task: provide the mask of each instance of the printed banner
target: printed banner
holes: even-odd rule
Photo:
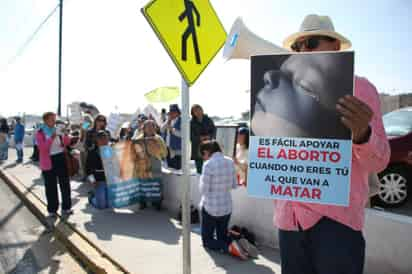
[[[329,53],[286,54],[267,56],[252,56],[251,95],[251,133],[249,151],[248,194],[255,197],[344,206],[349,206],[352,149],[351,132],[343,124],[336,107],[339,98],[353,94],[354,70],[353,72],[354,56],[353,52],[333,52]]]
[[[108,194],[108,201],[109,207],[118,208],[134,204],[140,202],[159,202],[162,197],[162,185],[161,178],[135,178],[135,172],[137,161],[135,161],[135,154],[133,150],[133,144],[129,141],[125,142],[121,142],[113,146],[104,146],[100,147],[100,152],[105,172],[107,182]]]
[[[107,130],[108,130],[113,138],[117,135],[117,131],[121,128],[120,127],[123,123],[124,122],[122,117],[119,114],[115,113],[111,113],[108,118]]]
[[[74,102],[68,106],[70,111],[70,114],[69,119],[72,124],[81,124],[82,120],[82,117],[80,103],[76,102]]]
[[[160,179],[149,179],[145,180],[133,179],[128,181],[116,183],[108,186],[108,196],[109,206],[114,208],[118,208],[134,204],[142,201],[149,202],[158,202],[161,198],[161,184]]]

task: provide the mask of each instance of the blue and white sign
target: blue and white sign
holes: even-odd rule
[[[296,138],[275,138],[251,136],[249,151],[248,194],[254,197],[287,200],[304,202],[345,206],[349,205],[351,154],[351,141],[345,140]]]
[[[160,178],[154,178],[152,179],[134,179],[109,185],[108,188],[108,199],[109,207],[118,208],[144,201],[145,202],[158,202],[161,200],[162,186]]]
[[[342,116],[349,111],[343,111],[341,103],[343,98],[353,96],[354,84],[354,52],[337,52],[283,53],[275,55],[251,56],[251,132],[249,149],[248,188],[249,195],[254,197],[343,206],[348,206],[350,201],[352,146],[351,130],[343,123]]]

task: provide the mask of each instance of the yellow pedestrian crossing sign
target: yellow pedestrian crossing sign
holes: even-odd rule
[[[211,61],[221,48],[225,42],[227,34],[212,6],[209,0],[151,0],[142,10],[143,13],[180,72],[188,84],[192,85]]]

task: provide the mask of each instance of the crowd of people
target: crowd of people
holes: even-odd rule
[[[138,114],[135,123],[123,124],[118,134],[109,131],[107,117],[101,114],[82,113],[83,121],[79,125],[60,119],[55,113],[49,112],[43,114],[42,123],[37,124],[32,132],[33,140],[33,153],[30,159],[34,162],[38,162],[44,179],[49,212],[51,216],[56,216],[58,200],[57,185],[59,185],[62,199],[62,212],[66,215],[71,215],[70,183],[70,177],[75,176],[81,181],[88,182],[95,188],[90,194],[90,203],[99,209],[108,207],[106,195],[96,195],[96,192],[106,191],[107,187],[104,168],[101,157],[99,147],[113,145],[119,142],[130,141],[134,150],[133,177],[145,179],[161,177],[162,166],[178,170],[182,167],[181,149],[182,145],[181,128],[181,112],[177,104],[170,104],[168,113],[162,108],[160,121],[155,119],[152,115]],[[192,145],[191,158],[195,164],[197,173],[201,174],[204,160],[200,152],[200,146],[204,141],[216,139],[216,127],[212,119],[208,116],[200,105],[196,104],[191,107],[191,115],[190,126],[191,130],[190,139]],[[234,156],[237,173],[237,181],[244,185],[246,180],[248,131],[246,128],[240,128],[238,136],[239,141],[236,154]],[[22,163],[23,159],[25,128],[19,116],[15,118],[13,137],[17,156],[16,164]],[[8,141],[11,136],[8,124],[6,119],[0,119],[0,160],[8,160]],[[147,206],[141,201],[141,209]],[[161,204],[155,204],[155,208],[160,208]]]
[[[368,173],[381,171],[388,162],[390,150],[383,128],[379,107],[379,100],[375,87],[364,78],[355,77],[354,88],[354,96],[341,97],[335,106],[341,122],[352,132],[353,149],[350,202],[349,207],[343,207],[279,200],[275,201],[275,224],[279,229],[279,238],[282,273],[308,273],[327,274],[331,273],[362,274],[365,257],[365,242],[362,232],[364,221],[364,208],[368,198]],[[71,128],[70,133],[66,124],[56,122],[56,114],[48,112],[43,115],[43,123],[38,129],[35,135],[35,143],[45,184],[48,211],[54,218],[58,209],[57,183],[59,185],[62,198],[62,214],[67,215],[72,214],[71,205],[67,151],[79,151],[80,173],[91,183],[104,186],[105,174],[98,148],[120,140],[131,140],[136,148],[136,161],[142,161],[140,168],[136,170],[137,176],[148,176],[148,173],[160,173],[163,160],[169,168],[180,169],[182,165],[182,145],[181,126],[182,122],[178,105],[174,104],[169,106],[169,112],[162,110],[160,124],[150,117],[143,114],[139,115],[137,126],[132,125],[122,130],[119,137],[113,136],[107,129],[107,121],[105,115],[97,115],[94,120],[85,118],[83,125]],[[236,152],[233,158],[223,155],[221,147],[216,140],[216,128],[213,122],[204,112],[200,105],[194,105],[191,110],[192,118],[190,122],[191,129],[192,157],[195,162],[197,172],[201,174],[199,188],[201,195],[200,209],[202,218],[201,231],[202,241],[205,248],[231,254],[240,258],[256,257],[256,249],[250,242],[229,237],[228,227],[232,210],[231,191],[239,186],[247,184],[247,169],[249,138],[249,128],[239,128]],[[350,47],[350,42],[334,30],[331,19],[327,16],[309,15],[304,20],[300,31],[287,38],[284,43],[284,47],[295,52],[306,52],[339,51]],[[17,163],[22,163],[23,157],[24,127],[18,118],[14,130],[14,140],[17,152]],[[7,145],[9,138],[9,130],[5,121],[0,120],[0,160],[7,160]],[[143,149],[141,144],[150,141],[156,144],[153,149]],[[267,123],[259,123],[266,127],[272,120]],[[306,71],[299,71],[303,76]]]
[[[133,177],[141,178],[161,177],[162,165],[174,169],[181,169],[182,165],[181,149],[182,145],[181,128],[181,113],[178,104],[171,104],[167,113],[164,108],[161,113],[160,124],[150,115],[138,114],[136,124],[128,123],[126,127],[121,128],[118,135],[112,133],[107,129],[108,123],[106,116],[98,114],[94,117],[89,113],[84,113],[82,124],[71,124],[60,119],[52,112],[47,112],[42,115],[42,123],[37,125],[33,134],[33,153],[30,159],[38,163],[43,175],[49,218],[56,219],[59,206],[59,199],[58,188],[60,192],[62,217],[67,217],[73,213],[72,209],[70,180],[71,176],[77,175],[78,179],[93,186],[89,199],[90,204],[99,209],[108,208],[106,176],[102,159],[100,147],[116,144],[118,142],[130,141],[133,145],[135,154]],[[237,241],[233,241],[227,236],[231,210],[230,189],[235,188],[239,185],[246,185],[247,162],[249,135],[248,129],[243,127],[239,128],[235,156],[227,157],[222,154],[220,146],[215,140],[216,136],[216,127],[212,119],[208,117],[200,105],[196,104],[191,107],[191,118],[190,123],[191,159],[195,162],[196,172],[201,175],[201,182],[200,190],[205,200],[201,206],[202,226],[202,237],[204,246],[214,250],[223,249],[237,256],[245,256]],[[220,159],[227,169],[230,182],[222,181],[222,186],[210,185],[211,181],[207,181],[206,177],[215,171],[209,169],[217,159]],[[17,155],[16,163],[23,163],[23,153],[25,129],[19,116],[15,119],[14,138]],[[2,119],[0,123],[0,145],[0,159],[7,160],[9,129],[7,121]],[[225,200],[227,208],[214,211],[208,201],[212,201],[211,195],[216,195]],[[227,189],[226,195],[214,192],[220,189]],[[253,246],[244,239],[240,242],[246,247]],[[146,208],[146,201],[141,201],[139,205],[141,209]],[[157,209],[161,209],[161,202],[152,204]],[[215,228],[217,232],[217,240],[213,240]],[[70,165],[73,161],[77,162],[77,166]],[[214,217],[222,213],[225,217]],[[229,182],[228,188],[221,187]]]

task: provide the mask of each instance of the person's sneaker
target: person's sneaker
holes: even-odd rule
[[[233,256],[237,257],[243,260],[247,260],[248,257],[247,256],[240,246],[237,241],[232,241],[232,242],[229,246],[229,253]]]
[[[56,213],[49,213],[46,219],[46,223],[45,230],[46,233],[50,233],[53,232],[55,224],[57,217],[58,217]]]
[[[246,239],[244,238],[243,238],[238,241],[240,246],[242,247],[242,248],[248,255],[249,256],[253,258],[258,258],[258,251],[256,247]]]
[[[64,216],[68,216],[73,214],[73,210],[69,209],[70,210],[62,210],[62,215]]]
[[[57,217],[57,213],[49,213],[48,216],[48,218],[52,219],[56,219]]]

